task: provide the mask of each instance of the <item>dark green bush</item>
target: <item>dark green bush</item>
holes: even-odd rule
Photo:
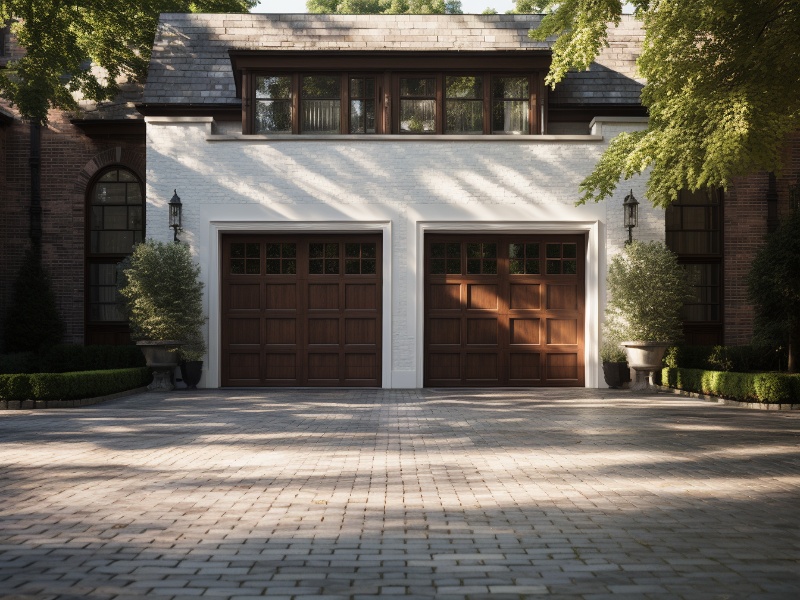
[[[45,349],[38,353],[29,352],[0,355],[0,373],[59,373],[140,367],[146,364],[141,350],[135,345],[114,346],[95,345],[91,346],[69,345],[56,345]]]
[[[669,348],[665,355],[664,365],[671,368],[696,369],[745,372],[756,371],[772,371],[785,368],[787,357],[786,350],[782,348],[777,349],[757,346],[698,346],[680,345]]]
[[[800,402],[800,375],[792,375],[780,373],[749,373],[714,371],[710,370],[666,367],[662,371],[662,383],[673,388],[719,396],[740,401],[772,403],[785,403]]]
[[[96,371],[86,371],[63,373],[43,373],[0,375],[0,399],[11,400],[66,400],[98,397],[141,387],[151,382],[151,370],[146,367],[133,368]]]

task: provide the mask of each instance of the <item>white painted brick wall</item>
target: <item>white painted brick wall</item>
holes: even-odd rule
[[[337,221],[379,221],[391,223],[392,255],[391,342],[393,372],[411,374],[418,370],[417,307],[417,264],[408,258],[416,255],[417,223],[440,221],[464,222],[519,223],[519,229],[534,231],[539,223],[561,223],[599,221],[606,247],[599,252],[599,304],[604,307],[605,259],[621,249],[628,232],[622,227],[622,199],[632,189],[641,203],[636,239],[664,239],[663,210],[650,208],[644,194],[645,178],[623,182],[610,202],[575,208],[580,182],[591,170],[613,134],[642,125],[603,123],[604,140],[561,141],[494,139],[490,141],[411,140],[386,137],[379,139],[295,139],[275,141],[231,136],[230,141],[212,141],[210,122],[167,123],[163,120],[147,119],[147,236],[169,241],[172,232],[167,226],[167,202],[176,188],[182,200],[184,232],[179,236],[192,245],[208,283],[211,268],[207,245],[217,243],[209,238],[210,221],[233,219],[226,215],[245,215],[246,222]]]

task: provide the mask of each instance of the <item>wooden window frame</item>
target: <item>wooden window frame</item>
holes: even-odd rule
[[[292,135],[301,135],[301,82],[303,76],[335,75],[341,77],[340,111],[340,135],[374,135],[378,134],[415,135],[408,132],[400,133],[400,78],[432,78],[436,79],[435,107],[436,111],[434,133],[417,135],[429,136],[445,135],[446,119],[446,96],[445,84],[447,76],[481,77],[483,87],[483,130],[481,135],[507,136],[515,134],[492,133],[492,90],[495,79],[499,77],[527,77],[529,86],[528,131],[519,135],[542,135],[546,133],[543,123],[546,115],[546,95],[542,93],[544,72],[538,71],[470,69],[466,68],[427,70],[350,70],[346,69],[326,70],[314,69],[302,70],[286,68],[256,69],[241,69],[242,110],[242,130],[245,135],[288,135],[266,132],[257,132],[255,128],[256,99],[255,94],[255,77],[291,76]],[[375,78],[375,133],[350,133],[350,78]],[[447,135],[476,135],[455,133]]]

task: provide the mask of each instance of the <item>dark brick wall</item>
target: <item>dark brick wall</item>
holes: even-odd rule
[[[93,140],[88,138],[61,113],[52,111],[49,125],[42,129],[42,161],[41,176],[43,220],[43,260],[52,280],[60,312],[65,324],[65,343],[84,343],[84,249],[85,201],[87,188],[96,172],[106,166],[116,164],[128,167],[144,179],[144,139],[134,140]],[[12,125],[4,128],[3,161],[6,182],[0,189],[0,287],[0,315],[6,315],[12,285],[25,251],[29,247],[28,228],[28,213],[30,188],[29,151],[29,126],[17,119]]]

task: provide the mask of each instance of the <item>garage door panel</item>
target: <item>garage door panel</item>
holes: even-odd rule
[[[375,310],[377,306],[378,291],[377,284],[345,283],[345,308],[348,310]]]
[[[578,306],[578,288],[577,283],[561,284],[549,283],[547,286],[547,308],[550,310],[577,310]]]
[[[487,284],[467,283],[467,308],[474,310],[497,310],[499,305],[498,294],[498,286],[495,284]]]
[[[260,328],[260,318],[229,318],[226,322],[226,328],[228,335],[228,343],[234,346],[249,345],[259,345],[261,341]]]
[[[541,380],[541,353],[531,353],[511,352],[508,359],[509,371],[508,376],[510,382],[529,382],[532,384]]]
[[[538,284],[532,284],[510,283],[509,308],[512,310],[539,310],[541,307],[541,286]]]
[[[378,340],[377,319],[361,318],[345,318],[345,344],[352,345],[376,345]]]
[[[499,381],[499,357],[497,353],[466,353],[465,358],[466,381],[480,382],[486,383]]]
[[[239,311],[257,311],[261,309],[261,286],[259,282],[246,283],[232,283],[229,288],[229,306],[230,310]]]
[[[339,317],[335,318],[309,318],[307,323],[308,333],[308,343],[311,345],[337,345],[340,343],[339,328]]]
[[[457,283],[453,284],[432,284],[428,287],[429,297],[429,307],[433,310],[461,310],[461,305],[460,295],[461,293],[461,284]]]
[[[425,241],[425,349],[423,378],[425,385],[446,386],[489,386],[584,385],[584,263],[585,239],[583,235],[565,234],[429,234]]]
[[[547,380],[578,380],[578,367],[579,359],[577,354],[571,353],[555,354],[557,353],[551,353],[547,355]]]
[[[222,386],[381,386],[381,236],[374,234],[261,234],[255,235],[232,234],[222,237]]]
[[[298,303],[297,284],[293,282],[291,283],[268,283],[265,284],[265,307],[269,310],[296,310]]]
[[[578,324],[576,319],[547,319],[547,343],[559,345],[576,345],[578,342]]]
[[[266,332],[266,343],[272,345],[293,345],[297,343],[297,320],[294,318],[265,318]]]
[[[311,310],[338,310],[340,306],[339,297],[339,282],[334,283],[308,283],[308,308]]]
[[[430,318],[428,321],[428,327],[429,343],[433,345],[461,345],[461,318]]]
[[[540,319],[536,318],[510,318],[509,323],[510,335],[509,339],[511,345],[538,345],[540,342],[540,327],[541,329]]]
[[[496,318],[487,319],[485,318],[467,318],[466,321],[467,346],[478,345],[498,345],[498,322]]]

